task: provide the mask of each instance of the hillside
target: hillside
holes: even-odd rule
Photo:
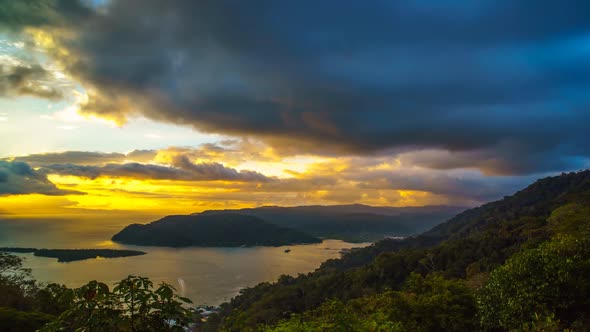
[[[350,242],[373,242],[381,240],[387,236],[407,236],[420,233],[444,221],[465,209],[464,207],[442,206],[402,207],[376,207],[358,204],[350,205],[282,207],[270,206],[233,210],[212,210],[203,212],[195,215],[230,214],[252,215],[279,226],[295,229],[317,237],[338,239]]]
[[[488,203],[465,211],[419,235],[402,240],[384,240],[366,248],[354,250],[338,260],[332,260],[323,265],[332,267],[345,268],[358,266],[368,262],[381,253],[393,251],[405,248],[417,248],[433,246],[447,240],[465,241],[467,239],[474,239],[487,233],[498,231],[498,227],[505,227],[504,233],[510,232],[512,237],[511,243],[522,243],[530,240],[539,241],[546,239],[547,234],[544,228],[547,218],[554,209],[571,201],[582,200],[589,196],[590,184],[590,170],[580,172],[563,174],[538,180],[524,189],[497,201]]]
[[[223,305],[219,316],[212,317],[202,329],[212,331],[222,327],[230,331],[249,331],[259,324],[267,324],[269,331],[312,330],[338,322],[352,326],[397,326],[396,330],[427,331],[431,328],[457,331],[484,329],[496,330],[529,328],[535,324],[552,324],[559,327],[587,326],[590,320],[586,315],[590,306],[587,299],[590,294],[590,207],[590,170],[542,179],[509,197],[464,212],[420,235],[402,240],[384,240],[366,248],[353,250],[339,259],[329,260],[314,272],[296,277],[283,276],[275,284],[265,283],[241,291],[240,295]]]
[[[277,246],[304,243],[318,243],[322,240],[305,233],[272,224],[253,216],[234,214],[225,214],[221,215],[182,215],[168,216],[148,224],[131,224],[112,237],[112,241],[136,245],[181,247],[186,246],[210,246],[225,247],[248,246]]]

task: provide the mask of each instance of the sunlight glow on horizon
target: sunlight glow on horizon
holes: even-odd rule
[[[160,29],[171,22],[158,22],[159,10],[146,2],[145,29],[135,29],[143,18],[110,11],[128,4],[101,0],[81,3],[86,15],[67,12],[67,8],[46,6],[47,22],[40,24],[23,12],[24,20],[0,31],[0,133],[0,216],[101,214],[106,213],[170,214],[267,205],[330,205],[358,203],[377,206],[476,205],[507,195],[535,178],[590,165],[583,132],[586,115],[583,79],[566,82],[578,61],[588,54],[588,33],[564,34],[560,39],[550,35],[530,41],[528,34],[499,36],[496,44],[479,43],[455,31],[446,31],[449,45],[422,36],[422,26],[409,21],[392,22],[386,15],[373,16],[381,28],[358,31],[344,21],[327,22],[320,11],[308,17],[317,31],[284,29],[276,32],[289,51],[274,49],[279,43],[258,43],[239,26],[246,23],[258,34],[277,22],[243,12],[245,21],[221,28],[204,19],[207,36],[202,36],[192,17],[178,11],[179,23],[192,37],[176,40],[176,29]],[[285,26],[297,25],[298,14],[280,6],[264,9],[285,17]],[[409,39],[380,35],[397,24],[408,29]],[[419,3],[405,8],[418,17],[431,10]],[[457,16],[457,26],[472,26],[471,11]],[[520,82],[531,91],[515,97],[512,82]],[[205,13],[216,8],[227,10],[222,3],[201,8],[198,2],[189,4]],[[333,30],[334,25],[352,41],[347,49]],[[431,18],[441,25],[448,10],[442,7]],[[118,33],[140,41],[123,48]],[[343,15],[357,15],[356,8],[343,4]],[[163,37],[153,40],[142,34],[158,31]],[[444,51],[442,56],[432,56],[429,46]],[[488,25],[473,33],[490,34]],[[366,7],[368,17],[377,8]],[[465,70],[448,70],[465,64]],[[421,40],[418,48],[411,39]]]

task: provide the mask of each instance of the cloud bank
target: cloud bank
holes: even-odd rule
[[[140,179],[171,180],[188,181],[227,181],[250,182],[254,181],[263,182],[269,181],[269,178],[258,172],[246,170],[239,171],[235,169],[226,167],[221,164],[213,162],[194,164],[184,157],[175,162],[175,167],[136,163],[112,164],[107,164],[103,166],[93,166],[69,164],[59,164],[47,165],[42,168],[43,172],[50,174],[68,175],[88,178],[93,179],[100,177],[110,177],[117,178],[122,177]]]
[[[83,86],[87,98],[81,98],[80,112],[125,123],[138,116],[231,136],[236,140],[190,148],[184,147],[116,153],[74,151],[7,158],[4,163],[22,162],[39,169],[38,176],[74,176],[94,180],[104,178],[187,182],[209,190],[210,198],[269,201],[364,202],[386,205],[404,201],[404,191],[412,191],[416,202],[483,202],[511,193],[533,179],[552,172],[574,170],[590,166],[590,143],[586,127],[590,120],[590,3],[586,1],[528,0],[513,2],[455,0],[443,4],[421,1],[281,1],[112,0],[93,8],[86,1],[33,0],[0,2],[0,30],[27,38],[26,47],[44,50],[55,66]],[[52,99],[64,97],[44,84],[46,69],[27,62],[26,66],[1,67],[0,96],[30,95]],[[318,159],[299,169],[284,169],[290,176],[269,175],[290,158]]]
[[[96,165],[117,162],[122,162],[127,160],[140,161],[150,161],[155,157],[156,151],[152,150],[135,150],[126,154],[122,153],[109,153],[85,151],[71,151],[33,154],[24,156],[11,157],[4,160],[9,160],[25,162],[34,166],[39,166],[51,164],[71,164],[92,165]]]
[[[345,157],[314,159],[299,167],[300,171],[289,170],[289,159],[262,154],[268,148],[244,142],[225,142],[225,146],[212,143],[204,144],[197,148],[175,147],[159,150],[137,150],[126,154],[72,151],[38,154],[11,158],[12,162],[26,162],[38,168],[37,174],[67,176],[91,180],[102,180],[116,179],[146,181],[172,181],[161,185],[168,187],[205,188],[204,191],[213,190],[227,191],[226,195],[237,196],[246,201],[250,199],[249,195],[273,195],[264,198],[270,202],[295,196],[293,200],[332,203],[350,203],[369,200],[374,204],[381,198],[383,205],[394,204],[402,199],[400,192],[421,193],[426,199],[416,198],[415,203],[442,202],[449,204],[473,205],[496,199],[520,189],[534,180],[537,176],[484,176],[478,171],[435,169],[416,166],[416,154],[402,154],[397,157]],[[263,169],[267,168],[284,170],[281,176],[269,175],[247,169],[244,165],[258,166]],[[149,193],[145,195],[163,195],[163,192]],[[71,180],[60,180],[66,185]],[[82,186],[71,189],[84,190]]]
[[[23,162],[9,162],[0,160],[0,196],[11,195],[34,194],[39,194],[57,196],[71,194],[82,194],[84,193],[74,191],[58,189],[54,184],[47,179],[46,175],[33,169],[27,164]]]
[[[162,121],[192,126],[210,132],[258,137],[284,153],[303,153],[368,155],[385,151],[436,150],[449,152],[420,160],[435,168],[475,167],[491,174],[526,174],[576,168],[590,157],[585,125],[590,119],[590,51],[586,45],[590,39],[589,2],[535,1],[504,2],[488,1],[457,1],[444,5],[427,2],[337,1],[308,1],[276,2],[116,0],[96,11],[73,1],[42,1],[44,11],[28,13],[17,6],[8,7],[20,15],[8,22],[12,29],[27,27],[55,27],[49,52],[89,89],[89,100],[82,106],[82,112],[123,121],[138,113]],[[62,57],[56,48],[67,50],[68,57]],[[63,33],[64,29],[76,30],[71,34]]]

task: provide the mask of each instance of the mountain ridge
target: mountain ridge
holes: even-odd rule
[[[306,205],[290,206],[268,205],[263,205],[258,207],[233,209],[211,209],[200,212],[192,213],[194,215],[221,212],[235,212],[257,210],[296,210],[311,211],[336,209],[341,213],[354,213],[364,211],[377,214],[390,215],[386,213],[388,212],[392,215],[397,215],[404,212],[426,212],[446,210],[465,210],[471,208],[470,206],[439,205],[405,206],[400,207],[392,206],[375,206],[357,203],[351,204],[321,205]],[[382,211],[384,213],[378,213],[378,211]],[[356,209],[354,210],[346,210],[348,209]]]
[[[249,215],[255,216],[274,224],[308,233],[316,237],[338,239],[350,242],[372,242],[380,240],[388,236],[407,236],[419,233],[433,226],[446,220],[465,208],[461,207],[447,206],[401,207],[376,207],[359,204],[350,204],[348,205],[333,205],[323,206],[319,205],[288,207],[266,206],[255,208],[216,210],[208,210],[192,215],[234,214]]]

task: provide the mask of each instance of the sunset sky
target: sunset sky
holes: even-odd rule
[[[439,204],[473,206],[508,195],[540,177],[590,167],[590,1],[445,1],[312,1],[136,0],[120,1],[32,0],[28,1],[0,0],[0,216],[31,217],[125,213],[171,214],[196,212],[208,209],[275,205],[350,204],[410,206]]]

